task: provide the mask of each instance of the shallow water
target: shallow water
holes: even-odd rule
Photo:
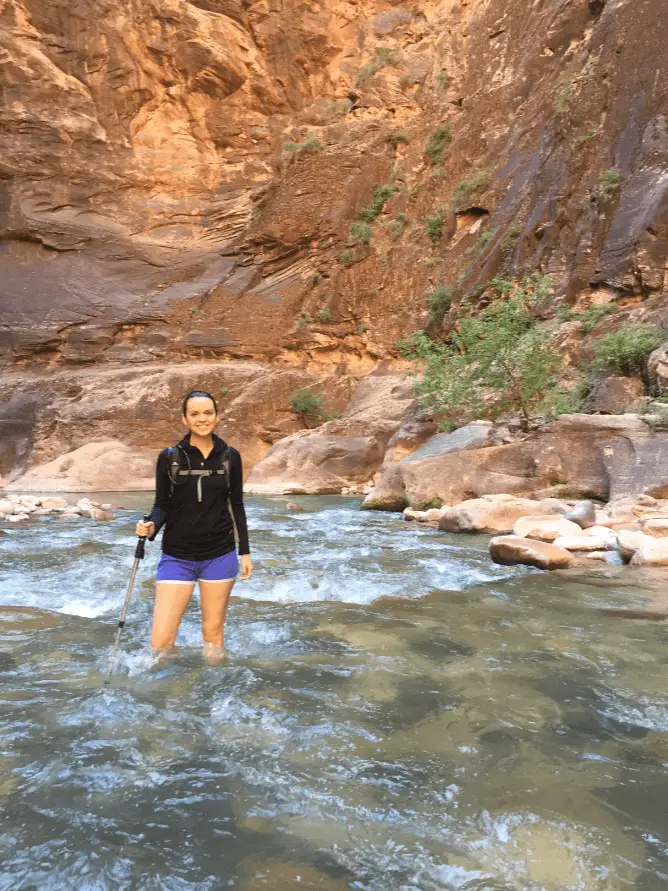
[[[225,636],[230,658],[219,668],[202,664],[196,602],[183,621],[178,660],[154,670],[147,647],[157,546],[153,544],[139,574],[112,688],[101,687],[133,555],[135,508],[108,524],[48,519],[0,538],[0,889],[170,889],[430,891],[564,891],[578,889],[651,891],[668,887],[668,703],[665,623],[621,618],[612,611],[661,601],[664,577],[605,566],[589,577],[493,567],[484,541],[411,526],[394,515],[360,512],[354,500],[303,497],[299,514],[286,509],[287,498],[250,500],[249,516],[257,575],[236,587]],[[146,498],[124,494],[119,503],[143,508]]]

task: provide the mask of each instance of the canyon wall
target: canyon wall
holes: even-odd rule
[[[226,430],[248,450],[250,468],[280,437],[296,433],[303,424],[289,411],[289,393],[308,386],[321,392],[330,413],[340,414],[365,375],[400,371],[396,342],[428,323],[427,296],[439,284],[452,289],[455,302],[480,299],[487,281],[539,269],[552,277],[553,295],[548,312],[615,301],[621,312],[601,320],[597,334],[631,320],[666,321],[668,230],[668,25],[662,0],[444,0],[435,3],[269,0],[0,0],[0,362],[0,473],[5,480],[93,440],[120,438],[132,447],[154,449],[173,437],[182,387],[207,382],[226,403]],[[588,352],[587,336],[564,321],[562,345],[566,370]],[[250,397],[243,413],[230,408],[246,378],[263,398]],[[121,394],[143,390],[148,414],[131,414],[142,403]]]

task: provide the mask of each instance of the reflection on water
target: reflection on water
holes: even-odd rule
[[[257,576],[236,588],[226,638],[231,658],[221,667],[206,666],[199,655],[198,609],[189,610],[179,639],[184,648],[176,662],[153,670],[147,648],[156,545],[141,569],[112,689],[101,685],[133,555],[135,511],[107,525],[45,519],[32,530],[12,530],[0,540],[0,864],[0,889],[224,889],[367,889],[371,891],[536,891],[662,889],[668,888],[668,694],[665,681],[666,635],[663,623],[622,619],[614,609],[642,609],[647,599],[639,580],[656,600],[661,580],[606,566],[589,578],[496,567],[489,563],[483,541],[407,526],[396,516],[359,512],[356,503],[335,498],[302,498],[303,512],[290,512],[279,498],[251,500],[249,513]],[[138,496],[121,496],[125,506],[139,505]]]

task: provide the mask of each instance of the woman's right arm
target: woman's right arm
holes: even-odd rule
[[[147,537],[152,542],[165,522],[171,495],[172,486],[169,474],[169,458],[165,450],[158,457],[156,465],[156,476],[155,499],[153,507],[150,513],[150,522],[145,523],[141,522],[137,524],[137,534]]]

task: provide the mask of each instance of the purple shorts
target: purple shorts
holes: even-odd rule
[[[168,555],[163,552],[157,569],[156,582],[162,582],[193,583],[199,580],[212,582],[233,581],[237,576],[239,569],[239,564],[236,551],[232,551],[222,556],[207,560],[192,561],[176,558]]]

